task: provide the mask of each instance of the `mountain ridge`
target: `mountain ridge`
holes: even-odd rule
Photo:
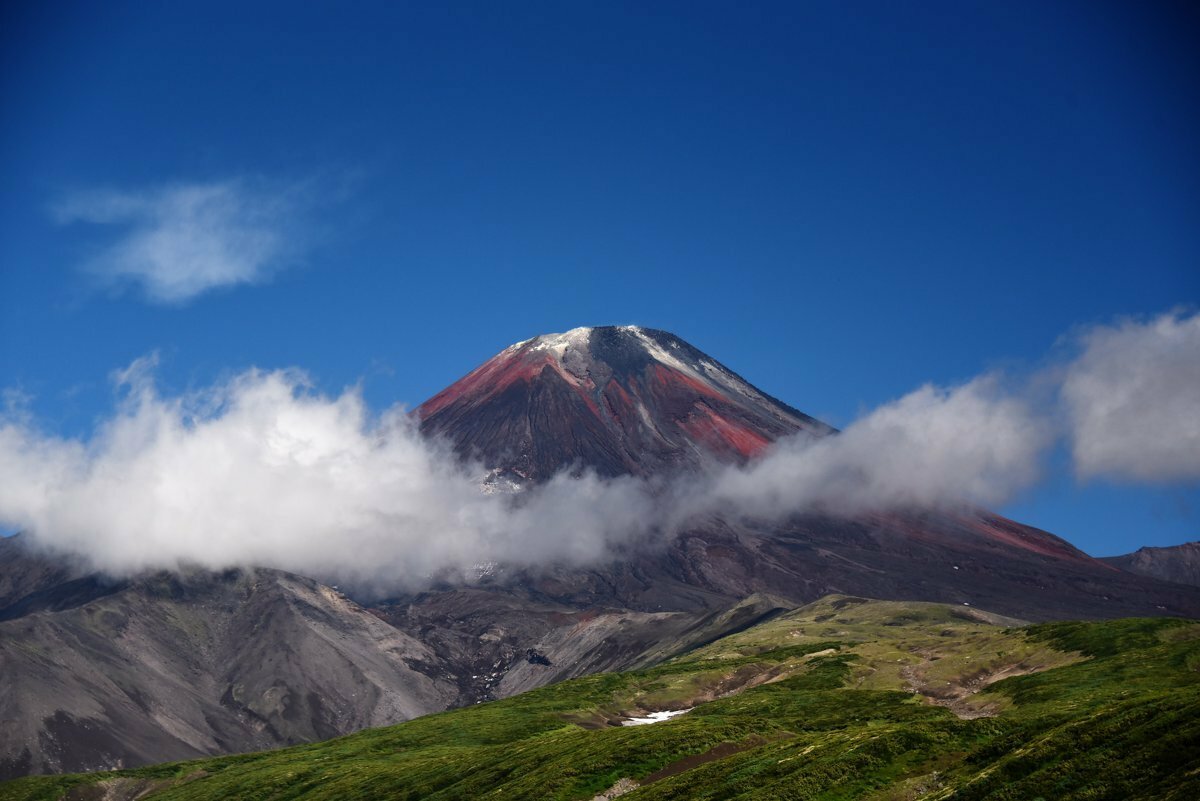
[[[1101,558],[1102,562],[1135,574],[1192,586],[1200,586],[1200,540],[1172,546],[1159,547],[1145,546],[1132,553],[1121,555]]]

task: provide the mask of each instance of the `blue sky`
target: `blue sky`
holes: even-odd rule
[[[154,350],[160,353],[159,381],[178,392],[249,367],[302,366],[330,393],[360,381],[372,406],[419,402],[510,342],[579,325],[635,323],[674,331],[781,399],[839,425],[928,381],[952,385],[989,369],[1040,370],[1075,327],[1164,312],[1200,301],[1200,64],[1197,17],[1183,5],[1117,3],[459,4],[180,4],[5,4],[0,31],[0,386],[28,393],[44,427],[82,436],[113,406],[109,373]],[[1200,537],[1200,495],[1195,486],[1081,482],[1064,466],[1004,511],[1102,554]],[[194,243],[191,223],[224,230],[226,242],[197,267],[233,270],[181,285],[144,276]],[[166,240],[160,222],[184,217]]]

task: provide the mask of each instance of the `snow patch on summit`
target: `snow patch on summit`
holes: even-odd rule
[[[561,361],[567,349],[586,349],[592,331],[591,327],[578,327],[564,333],[543,335],[534,338],[531,350],[536,351],[550,351]]]
[[[546,352],[552,357],[554,369],[568,382],[578,387],[591,387],[588,371],[591,359],[589,349],[589,342],[593,329],[589,327],[579,327],[563,333],[543,335],[530,340],[533,344],[529,348],[530,353]]]
[[[632,326],[628,329],[636,336],[644,348],[654,359],[667,366],[701,380],[708,380],[691,365],[676,357],[665,349],[638,327]]]

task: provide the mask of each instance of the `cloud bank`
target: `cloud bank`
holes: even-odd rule
[[[1196,441],[1196,377],[1200,369],[1196,316],[1168,315],[1157,320],[1091,329],[1082,336],[1079,356],[1060,370],[1063,410],[1045,407],[1031,393],[988,375],[952,388],[925,386],[868,414],[834,437],[785,439],[746,467],[725,466],[666,485],[563,475],[521,494],[481,493],[482,466],[461,463],[441,443],[424,439],[402,407],[373,416],[355,389],[331,398],[314,392],[300,370],[249,371],[198,393],[165,398],[153,383],[153,360],[143,360],[114,375],[122,396],[113,414],[86,440],[62,439],[40,432],[28,417],[10,413],[0,420],[0,523],[21,528],[46,548],[85,556],[93,567],[114,574],[193,563],[212,568],[262,564],[383,591],[424,583],[434,576],[467,577],[489,562],[526,566],[593,563],[628,545],[660,542],[708,515],[771,520],[807,511],[849,514],[878,509],[1000,503],[1037,480],[1042,454],[1065,436],[1081,475],[1150,480],[1196,477],[1195,449],[1177,446]],[[1145,418],[1155,421],[1152,427],[1113,428]]]
[[[237,565],[265,565],[368,584],[390,579],[401,583],[494,561],[524,564],[530,559],[573,562],[593,561],[650,517],[648,498],[635,481],[560,478],[522,500],[481,494],[479,469],[456,462],[448,452],[422,438],[407,413],[397,408],[373,419],[356,390],[331,398],[313,394],[300,371],[249,372],[189,397],[160,397],[144,362],[117,376],[125,395],[118,410],[87,443],[44,436],[18,421],[0,426],[0,517],[28,530],[37,542],[57,550],[86,555],[95,568],[115,574],[191,563],[213,568]]]
[[[219,287],[266,282],[296,258],[304,232],[303,218],[311,203],[311,192],[304,184],[271,184],[246,178],[215,182],[170,185],[137,192],[103,191],[77,192],[63,199],[52,211],[59,224],[82,223],[112,227],[120,231],[115,240],[84,267],[105,285],[117,288],[134,286],[153,304],[179,304]]]
[[[1050,428],[1025,401],[1006,393],[998,376],[985,376],[949,390],[928,385],[874,411],[845,429],[840,435],[817,440],[793,438],[783,440],[760,459],[744,467],[729,467],[717,473],[704,490],[703,508],[712,513],[730,512],[750,517],[778,519],[808,508],[848,514],[870,509],[928,507],[949,504],[987,505],[1003,502],[1033,482],[1038,477],[1040,456],[1052,440]]]

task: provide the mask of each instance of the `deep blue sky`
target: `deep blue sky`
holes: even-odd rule
[[[954,383],[996,366],[1033,369],[1074,326],[1160,312],[1200,300],[1200,25],[1184,4],[1090,2],[405,4],[223,3],[6,3],[0,31],[0,383],[30,393],[45,424],[67,434],[83,434],[112,405],[107,373],[157,348],[168,388],[202,385],[246,367],[302,366],[330,392],[362,379],[371,404],[417,403],[512,341],[580,325],[632,323],[672,330],[798,408],[839,424],[926,381]],[[72,193],[101,187],[123,191],[239,179],[309,187],[304,249],[270,283],[213,290],[180,305],[149,304],[138,292],[98,291],[79,270],[115,233],[104,226],[58,224],[50,210]],[[1200,537],[1196,490],[1080,486],[1065,472],[1007,511],[1101,554]]]

